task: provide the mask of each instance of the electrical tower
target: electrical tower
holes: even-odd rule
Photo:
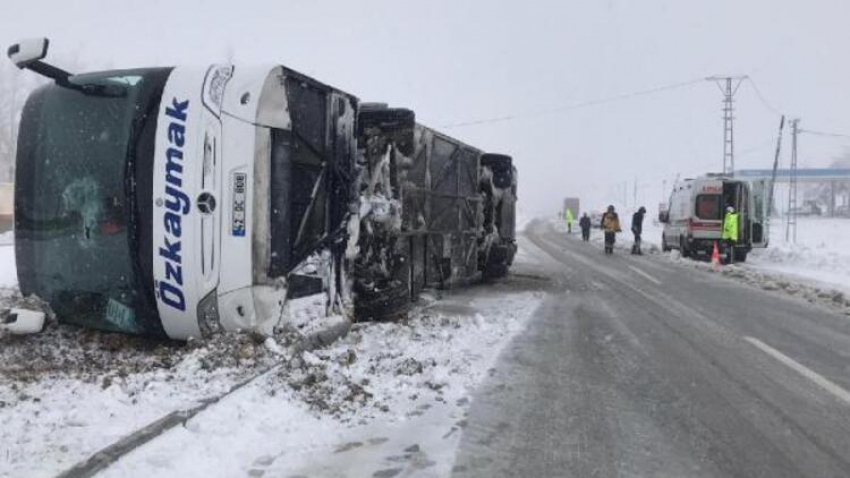
[[[787,213],[786,232],[786,242],[791,242],[796,243],[797,231],[797,214],[798,210],[797,203],[797,185],[798,149],[799,119],[791,119],[792,139],[792,146],[790,168],[788,209]]]
[[[742,75],[740,76],[734,76],[720,77],[716,76],[706,78],[706,80],[716,83],[724,96],[723,107],[724,116],[723,163],[723,174],[734,175],[735,166],[734,161],[734,97],[743,81],[749,77]]]

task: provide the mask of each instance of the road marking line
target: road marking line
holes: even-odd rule
[[[761,350],[784,364],[815,383],[841,400],[850,405],[850,393],[821,375],[811,370],[757,339],[745,335],[744,339]]]
[[[633,266],[628,266],[631,270],[649,280],[657,285],[662,285],[662,282],[653,277],[645,272]]]

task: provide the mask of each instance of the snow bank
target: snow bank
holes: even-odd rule
[[[510,277],[494,284],[441,293],[441,299],[426,296],[407,323],[358,323],[346,338],[324,349],[304,353],[300,339],[314,330],[314,311],[322,307],[312,297],[291,304],[298,319],[272,340],[248,334],[220,336],[207,343],[177,344],[50,323],[44,333],[22,337],[0,334],[0,477],[53,476],[138,429],[174,411],[188,409],[224,393],[249,378],[266,373],[191,420],[126,457],[107,471],[106,476],[258,476],[263,469],[278,475],[324,476],[344,472],[356,476],[371,476],[375,471],[395,469],[421,470],[428,477],[449,475],[473,391],[487,375],[501,350],[524,326],[542,299],[544,293],[515,287]],[[14,288],[0,289],[0,307],[19,306],[25,302]],[[520,252],[516,265],[536,260]]]
[[[136,451],[110,468],[103,476],[147,476],[165,473],[183,477],[222,476],[381,476],[373,473],[408,470],[426,476],[449,476],[473,389],[485,378],[503,347],[525,324],[543,297],[540,292],[478,289],[464,291],[419,309],[407,323],[359,323],[348,336],[327,348],[294,356],[285,366],[278,369],[152,443]]]
[[[798,280],[802,280],[814,285],[835,287],[850,294],[850,220],[839,218],[798,218],[797,243],[785,242],[785,229],[783,221],[775,219],[772,225],[770,246],[764,250],[756,250],[751,254],[747,264],[760,271],[780,273]]]
[[[0,334],[0,477],[46,477],[55,475],[135,430],[173,411],[192,407],[204,400],[220,395],[247,377],[255,375],[277,361],[280,344],[263,346],[263,339],[249,335],[220,336],[205,343],[179,344],[117,334],[111,334],[52,323],[40,334],[22,337]],[[3,303],[16,302],[21,298],[1,297]]]

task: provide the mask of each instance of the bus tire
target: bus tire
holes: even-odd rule
[[[366,294],[358,294],[355,299],[355,313],[356,321],[393,321],[398,320],[404,317],[412,306],[412,302],[409,289],[407,284],[400,283],[388,288],[384,289],[379,292],[373,292]]]
[[[661,247],[663,252],[668,252],[672,250],[672,249],[668,244],[666,240],[666,236],[662,233],[662,240]]]

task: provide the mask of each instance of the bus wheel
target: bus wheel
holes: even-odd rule
[[[401,319],[405,316],[411,307],[412,303],[408,286],[402,282],[396,280],[393,285],[379,290],[372,290],[368,292],[362,292],[357,295],[355,299],[355,316],[357,321],[393,321]]]
[[[668,252],[672,250],[672,248],[668,245],[666,240],[666,236],[662,233],[662,240],[661,247],[663,252]]]

